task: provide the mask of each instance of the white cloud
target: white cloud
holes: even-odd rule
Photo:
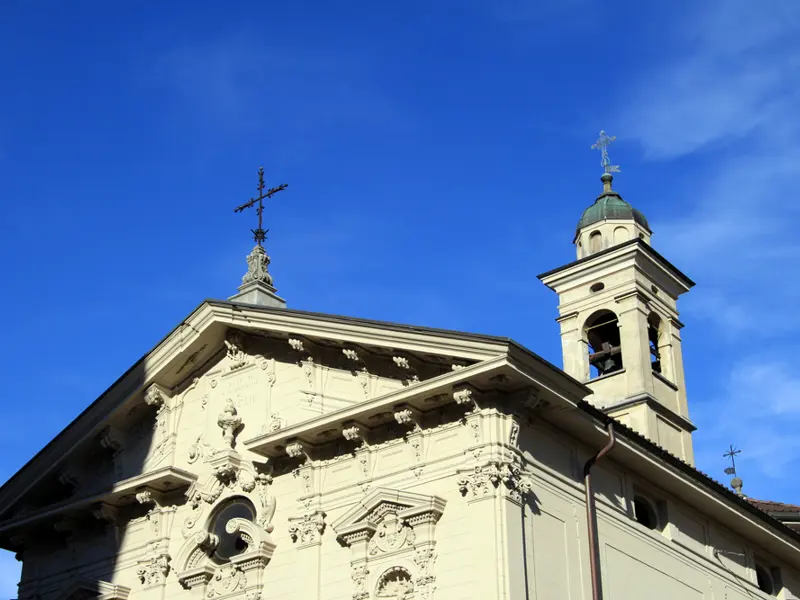
[[[797,191],[800,181],[800,117],[796,109],[800,95],[800,4],[773,0],[756,10],[744,0],[691,6],[669,30],[663,42],[665,61],[632,83],[617,121],[618,128],[639,140],[647,159],[669,162],[691,157],[668,194],[680,195],[689,211],[653,223],[658,249],[696,279],[700,285],[682,300],[682,309],[710,339],[715,339],[713,355],[705,357],[712,373],[722,366],[722,379],[705,383],[711,391],[705,399],[692,395],[692,416],[700,428],[694,438],[699,468],[719,473],[724,466],[721,454],[730,442],[744,447],[741,464],[745,469],[744,477],[763,497],[782,489],[787,467],[800,458],[800,377],[794,368],[795,340],[800,324],[795,314],[800,294],[796,263],[800,246],[795,240],[800,213]]]
[[[735,440],[744,449],[739,461],[740,471],[747,483],[748,474],[752,476],[751,482],[756,490],[769,489],[769,479],[783,479],[790,470],[800,454],[800,438],[795,434],[800,426],[800,376],[789,360],[752,355],[738,362],[731,371],[728,380],[721,389],[719,396],[704,402],[697,402],[692,416],[701,429],[703,435],[695,438],[698,462],[709,464],[721,464],[722,449]]]

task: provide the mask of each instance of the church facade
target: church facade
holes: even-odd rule
[[[697,471],[693,466],[692,431],[683,372],[678,298],[694,284],[651,247],[648,221],[619,196],[607,172],[602,193],[582,216],[575,235],[577,261],[539,276],[558,295],[564,369],[556,367],[510,339],[287,310],[268,273],[269,259],[260,242],[248,258],[248,270],[238,294],[227,301],[206,301],[132,367],[0,489],[0,545],[23,561],[19,600],[373,600],[727,599],[800,598],[800,534],[750,501]]]

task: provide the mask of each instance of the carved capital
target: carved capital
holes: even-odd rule
[[[316,511],[296,518],[290,518],[289,533],[293,541],[297,543],[301,546],[306,546],[315,544],[321,541],[321,537],[325,529],[326,525],[325,521],[326,513],[322,511]]]
[[[171,557],[167,553],[162,553],[138,562],[141,564],[137,570],[137,575],[144,587],[150,587],[165,584],[167,576],[170,570],[170,565]]]
[[[464,496],[469,495],[471,500],[475,500],[491,496],[502,483],[511,499],[520,502],[531,491],[532,487],[530,480],[523,472],[519,466],[511,462],[504,461],[474,466],[472,470],[462,472],[458,482],[459,489]]]

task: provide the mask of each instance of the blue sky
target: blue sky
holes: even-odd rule
[[[799,181],[800,4],[766,0],[755,10],[743,0],[720,3],[567,0],[435,0],[402,2],[86,2],[6,0],[0,8],[0,192],[6,344],[1,345],[7,426],[0,435],[0,481],[6,479],[204,298],[232,295],[244,269],[253,215],[235,215],[231,208],[252,196],[257,168],[263,164],[270,184],[289,183],[266,211],[276,287],[293,308],[507,335],[560,365],[555,295],[538,282],[535,275],[574,259],[571,237],[580,213],[599,194],[599,156],[589,149],[601,127],[618,136],[610,157],[623,168],[614,186],[651,221],[654,247],[699,283],[681,302],[687,381],[698,468],[724,481],[722,453],[730,442],[743,448],[738,467],[751,496],[800,503],[800,490],[790,466],[800,457],[800,375],[795,365],[799,322],[793,312],[800,298],[797,185]],[[7,554],[0,561],[0,597],[14,596],[18,564]]]

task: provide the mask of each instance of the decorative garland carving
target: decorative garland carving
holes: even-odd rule
[[[519,502],[532,490],[530,479],[524,474],[519,466],[511,462],[492,462],[484,465],[475,465],[471,471],[463,472],[457,483],[462,495],[470,495],[472,500],[491,496],[502,482],[512,499]]]

